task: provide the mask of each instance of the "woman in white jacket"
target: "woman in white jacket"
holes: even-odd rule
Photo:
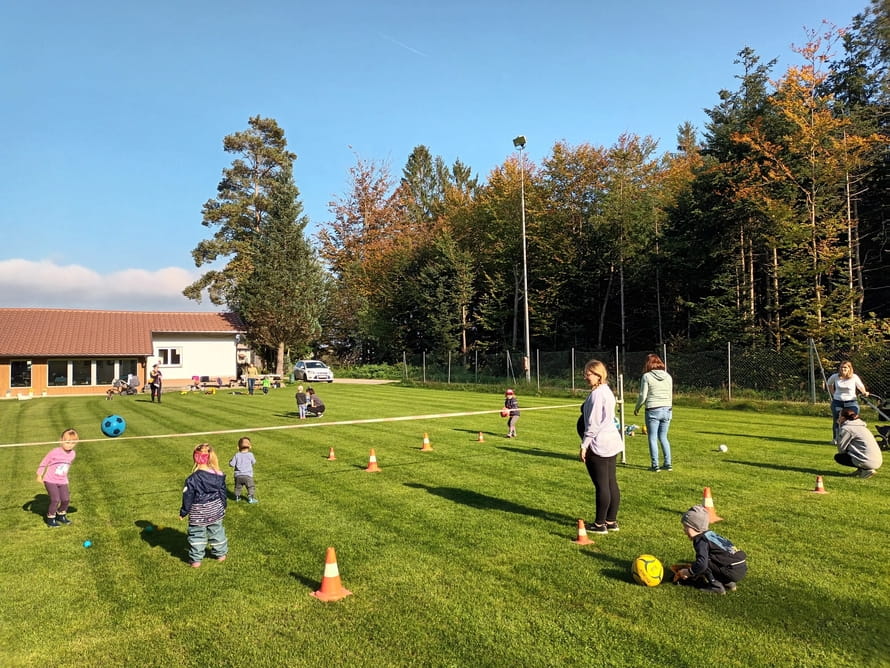
[[[668,435],[672,413],[672,379],[665,369],[664,361],[657,354],[649,354],[643,368],[643,374],[640,384],[640,391],[634,412],[635,416],[645,404],[645,419],[648,437],[651,462],[651,471],[656,472],[660,471],[658,453],[659,442],[663,456],[663,470],[672,471],[672,461],[671,448]]]
[[[579,457],[584,462],[595,489],[596,510],[594,523],[587,525],[586,531],[601,534],[619,530],[617,516],[620,504],[620,492],[616,478],[617,454],[623,450],[623,441],[616,425],[615,414],[616,398],[607,383],[607,369],[600,360],[590,360],[584,367],[584,376],[591,389],[591,393],[582,405],[582,414],[578,421],[577,430],[581,439]]]
[[[836,439],[838,452],[834,457],[835,461],[844,466],[856,467],[857,471],[853,475],[863,478],[868,478],[874,475],[876,470],[882,466],[883,456],[874,436],[860,417],[857,411],[851,408],[843,408],[838,418],[838,431]]]

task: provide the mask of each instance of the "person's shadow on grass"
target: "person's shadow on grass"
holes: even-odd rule
[[[820,469],[783,465],[771,464],[763,462],[759,462],[736,460],[725,459],[724,462],[755,467],[786,471],[792,471],[816,476],[817,475],[825,477],[848,477],[851,475],[849,471],[825,471],[825,469]],[[834,464],[831,460],[827,465]]]
[[[186,535],[183,531],[157,524],[147,520],[138,520],[133,523],[140,528],[140,538],[152,548],[159,547],[185,563],[189,563]]]
[[[544,510],[519,504],[503,499],[479,493],[471,490],[449,487],[434,487],[418,483],[404,483],[407,487],[424,490],[430,493],[463,505],[483,510],[493,510],[535,517],[563,525],[570,523],[575,519],[569,517]]]
[[[49,496],[46,494],[36,494],[33,499],[26,502],[22,505],[22,510],[26,512],[30,512],[45,519],[49,506]],[[77,506],[70,505],[67,511],[68,514],[72,514],[78,512]]]
[[[565,453],[549,451],[537,448],[521,448],[505,446],[496,446],[498,449],[523,454],[574,461],[580,460],[577,454],[573,455]]]

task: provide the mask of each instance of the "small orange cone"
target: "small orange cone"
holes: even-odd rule
[[[370,454],[368,467],[366,468],[366,472],[380,472],[381,470],[378,465],[376,455],[374,449],[370,449]]]
[[[334,547],[328,547],[326,552],[324,572],[320,589],[309,594],[323,601],[336,601],[353,594],[342,586],[337,563],[335,550]]]
[[[483,432],[480,431],[478,434],[477,442],[485,442]]]
[[[718,522],[724,519],[718,515],[717,515],[711,493],[710,487],[705,487],[703,493],[703,505],[707,510],[709,517],[709,522],[712,523]]]
[[[820,474],[819,476],[816,476],[815,490],[811,490],[815,493],[824,494],[828,492],[824,489],[823,478]]]
[[[578,520],[577,534],[577,538],[571,542],[581,545],[593,544],[593,542],[587,535],[585,524],[583,518]]]
[[[329,450],[329,454],[327,458],[327,460],[331,461],[336,460],[335,452],[333,447],[332,446]]]
[[[427,433],[424,433],[422,447],[420,451],[424,452],[428,451],[432,451],[430,440]]]

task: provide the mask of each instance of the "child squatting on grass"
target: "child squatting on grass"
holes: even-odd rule
[[[212,557],[221,562],[226,559],[228,544],[222,521],[225,515],[227,501],[225,475],[220,469],[217,455],[208,442],[197,445],[193,453],[194,468],[192,474],[186,479],[183,491],[182,505],[179,514],[181,521],[188,515],[189,519],[188,533],[189,559],[193,568],[200,567],[208,545]]]
[[[46,525],[53,528],[72,523],[67,517],[67,512],[70,502],[68,472],[76,454],[74,449],[79,439],[78,432],[73,429],[67,429],[60,435],[60,445],[49,452],[42,460],[37,469],[37,482],[44,484],[49,497],[49,504],[46,517]]]
[[[250,438],[246,437],[241,437],[238,442],[238,451],[230,460],[229,465],[234,468],[234,475],[235,483],[234,487],[235,501],[240,501],[242,488],[246,487],[248,495],[248,503],[253,504],[258,503],[255,492],[255,485],[253,477],[253,468],[256,462],[255,457],[251,451],[252,445]]]
[[[695,505],[682,515],[681,522],[687,536],[692,541],[696,557],[693,564],[678,564],[671,567],[675,575],[674,582],[681,585],[691,585],[703,590],[718,594],[724,594],[728,591],[735,591],[737,582],[744,578],[747,572],[746,553],[733,545],[731,541],[709,530],[709,517],[707,509],[702,505]]]

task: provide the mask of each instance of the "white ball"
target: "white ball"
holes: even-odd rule
[[[726,452],[729,450],[728,449],[727,445],[723,444],[720,444],[718,449],[719,449],[720,452]]]

